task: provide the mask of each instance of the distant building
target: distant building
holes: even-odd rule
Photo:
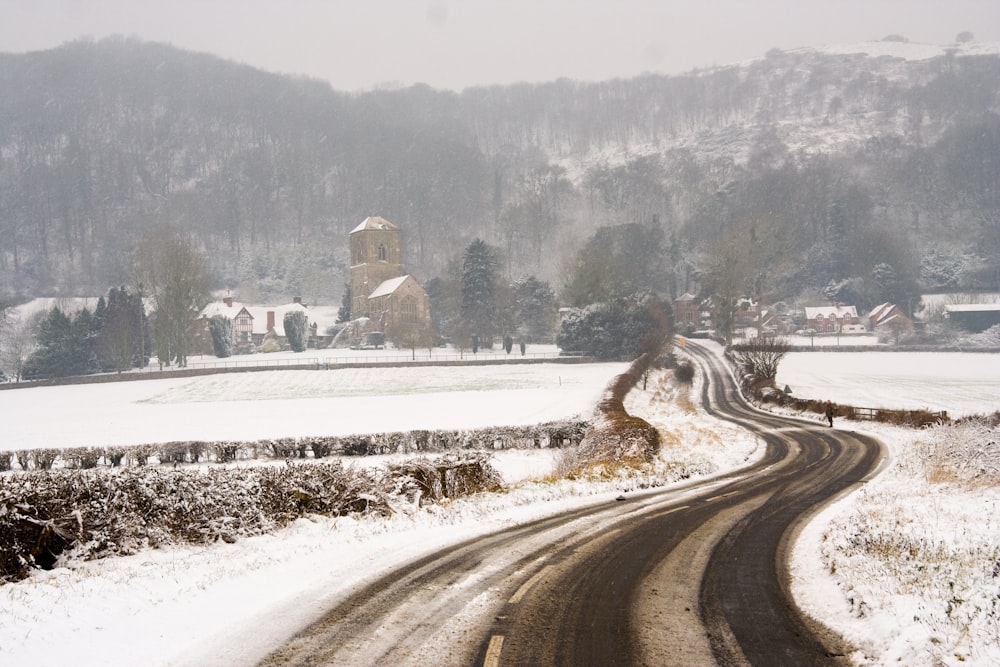
[[[300,311],[306,314],[311,340],[310,345],[315,347],[316,324],[300,297],[294,297],[292,303],[279,306],[264,305],[260,306],[247,305],[234,301],[233,297],[227,296],[221,301],[208,304],[200,313],[200,318],[205,321],[217,314],[226,317],[233,321],[233,336],[234,350],[237,354],[250,352],[261,345],[268,336],[272,337],[283,347],[287,345],[287,337],[284,330],[284,317],[289,312]],[[206,348],[205,353],[212,351]]]
[[[838,305],[834,306],[805,307],[806,328],[811,329],[818,333],[864,333],[866,330],[858,316],[856,306],[849,306]]]
[[[1000,302],[991,304],[949,304],[944,307],[945,316],[952,324],[966,331],[974,333],[982,332],[991,327],[1000,323]]]
[[[429,331],[431,321],[429,299],[425,291],[415,279],[405,273],[402,255],[401,232],[399,228],[381,217],[373,216],[367,218],[350,233],[350,251],[351,255],[350,280],[352,319],[367,318],[390,339],[395,339],[407,325]]]
[[[699,328],[702,324],[702,320],[700,312],[700,305],[698,299],[692,294],[686,293],[674,300],[673,311],[675,327],[681,330],[688,328]]]
[[[868,329],[876,333],[879,329],[893,328],[900,330],[912,329],[912,322],[897,305],[889,303],[884,303],[873,308],[867,316]]]

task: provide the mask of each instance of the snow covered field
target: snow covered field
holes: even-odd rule
[[[453,367],[343,368],[319,371],[266,371],[88,385],[69,385],[0,391],[0,411],[5,417],[2,449],[143,444],[187,440],[253,440],[282,437],[329,436],[439,428],[453,429],[534,424],[589,413],[610,379],[625,368],[626,364],[539,364]]]
[[[459,540],[584,504],[608,501],[628,486],[621,483],[540,482],[558,459],[558,451],[535,450],[498,453],[495,463],[514,488],[386,519],[304,519],[278,534],[219,544],[149,551],[134,556],[94,562],[66,561],[65,566],[0,588],[0,665],[250,665],[354,586],[388,571],[393,565]],[[800,535],[793,564],[793,593],[803,607],[862,647],[853,658],[858,665],[1000,665],[997,566],[1000,550],[992,517],[1000,500],[996,485],[971,485],[945,479],[923,464],[930,445],[912,447],[918,438],[962,442],[953,432],[936,433],[841,421],[837,427],[870,431],[888,443],[892,456],[885,473],[821,513]],[[233,386],[216,377],[105,385],[111,393],[89,398],[96,386],[44,388],[0,392],[0,413],[12,420],[76,445],[130,432],[144,442],[172,440],[189,428],[204,433],[245,418],[260,428],[282,420],[285,435],[319,412],[308,428],[335,428],[352,417],[336,407],[345,400],[389,431],[412,427],[385,415],[391,411],[416,413],[405,417],[425,428],[454,428],[458,418],[483,425],[540,421],[589,412],[604,386],[623,366],[594,364],[592,369],[542,363],[519,370],[539,377],[499,376],[515,368],[494,366],[495,378],[456,374],[452,392],[438,384],[429,403],[397,368],[387,371],[405,394],[364,399],[339,395],[336,383],[315,385],[327,372],[264,372],[260,383],[232,375]],[[715,421],[696,406],[697,385],[687,394],[654,377],[648,391],[630,393],[626,408],[657,425],[667,444],[657,468],[701,474],[739,467],[761,453],[759,443],[737,428]],[[934,366],[941,375],[924,381],[929,390],[960,384],[968,369],[949,363]],[[802,353],[819,366],[849,358],[853,353]],[[980,445],[982,466],[996,465],[996,431],[991,449]],[[955,398],[944,407],[954,414],[982,411]],[[887,378],[879,402],[886,405],[900,394]],[[119,411],[130,416],[113,429],[102,424]],[[809,395],[807,383],[793,384],[797,395]],[[347,385],[362,389],[365,378],[356,376]],[[386,380],[367,370],[371,382],[383,386]],[[6,404],[16,394],[37,397]],[[293,412],[296,401],[313,407]],[[61,417],[80,403],[71,420]],[[862,404],[847,393],[844,402]],[[60,389],[67,394],[34,393]]]
[[[496,464],[507,482],[519,484],[508,492],[469,498],[386,519],[303,519],[277,534],[205,546],[162,549],[132,556],[92,562],[71,561],[50,572],[36,572],[28,580],[0,587],[0,664],[21,666],[194,665],[252,665],[354,586],[386,572],[390,567],[457,541],[586,504],[607,502],[630,487],[629,482],[607,483],[530,481],[548,475],[560,453],[549,450],[497,452]],[[488,426],[507,416],[548,419],[591,412],[605,386],[625,364],[562,365],[540,364],[521,367],[535,379],[518,376],[497,388],[497,377],[489,380],[490,391],[465,390],[436,394],[438,409],[429,410],[411,394],[396,397],[367,414],[377,417],[385,407],[412,408],[422,428],[453,428],[456,418]],[[632,393],[628,409],[646,416],[665,433],[669,448],[664,451],[656,473],[662,481],[740,466],[763,452],[757,441],[735,427],[711,422],[687,395],[654,380],[648,392]],[[198,403],[177,403],[182,398],[224,397],[227,392],[189,380],[163,380],[157,389],[132,389],[132,399],[159,400],[153,405],[197,407]],[[269,400],[241,400],[230,406],[226,400],[207,403],[213,409],[187,413],[186,421],[210,428],[234,415],[275,411]],[[55,397],[20,403],[21,418],[41,429]],[[78,400],[95,407],[85,395],[95,387],[64,387],[73,393],[59,396],[59,410]],[[292,390],[293,379],[326,373],[281,371],[283,393]],[[97,418],[64,425],[63,430],[80,432],[101,426]],[[127,407],[127,396],[115,387],[101,398],[114,401],[115,410]],[[455,373],[456,386],[476,368],[435,369],[434,373]],[[172,437],[179,412],[156,420]],[[141,434],[155,433],[143,418],[131,424]],[[325,401],[327,409],[345,398],[311,398],[302,401]],[[39,389],[0,393],[30,395]],[[371,465],[375,460],[351,459],[356,464]],[[95,439],[77,432],[76,442]],[[492,367],[494,374],[516,369]],[[386,419],[381,426],[402,425]]]
[[[873,408],[946,410],[951,417],[991,413],[1000,409],[1000,354],[943,352],[791,352],[781,361],[776,379],[779,389],[789,385],[795,397],[826,400],[848,405]]]

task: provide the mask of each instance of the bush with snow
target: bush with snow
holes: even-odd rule
[[[863,664],[886,664],[889,660],[909,663],[917,653],[923,656],[921,664],[997,664],[1000,659],[997,630],[1000,625],[1000,526],[995,525],[997,504],[1000,500],[1000,430],[984,418],[927,428],[912,443],[898,448],[896,465],[860,492],[851,510],[834,519],[824,534],[821,559],[840,586],[855,617],[866,620],[865,628],[880,628],[874,639],[861,639],[863,656],[855,656]]]
[[[419,459],[384,470],[364,467],[346,467],[340,462],[292,463],[282,466],[187,468],[139,467],[116,470],[48,470],[0,476],[0,582],[23,578],[32,568],[50,569],[67,550],[76,558],[91,559],[134,553],[141,549],[172,544],[228,541],[269,532],[306,515],[340,516],[358,514],[385,516],[412,506],[415,501],[429,502],[500,489],[503,484],[485,452],[453,454],[436,459]]]

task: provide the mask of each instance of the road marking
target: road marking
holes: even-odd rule
[[[483,667],[498,667],[500,663],[500,655],[504,638],[501,634],[492,636],[487,649],[483,665]]]
[[[517,604],[529,589],[546,574],[551,569],[552,565],[546,565],[522,585],[509,600],[509,604]]]

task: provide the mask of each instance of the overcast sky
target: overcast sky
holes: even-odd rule
[[[759,58],[768,50],[870,41],[897,33],[916,43],[947,44],[961,31],[972,31],[977,41],[1000,42],[1000,0],[273,0],[0,0],[0,52],[21,52],[53,48],[73,39],[120,34],[210,53],[274,72],[301,74],[328,80],[335,88],[349,91],[422,82],[434,87],[458,90],[471,85],[551,80],[562,77],[588,81],[634,76],[643,72],[676,73]]]

